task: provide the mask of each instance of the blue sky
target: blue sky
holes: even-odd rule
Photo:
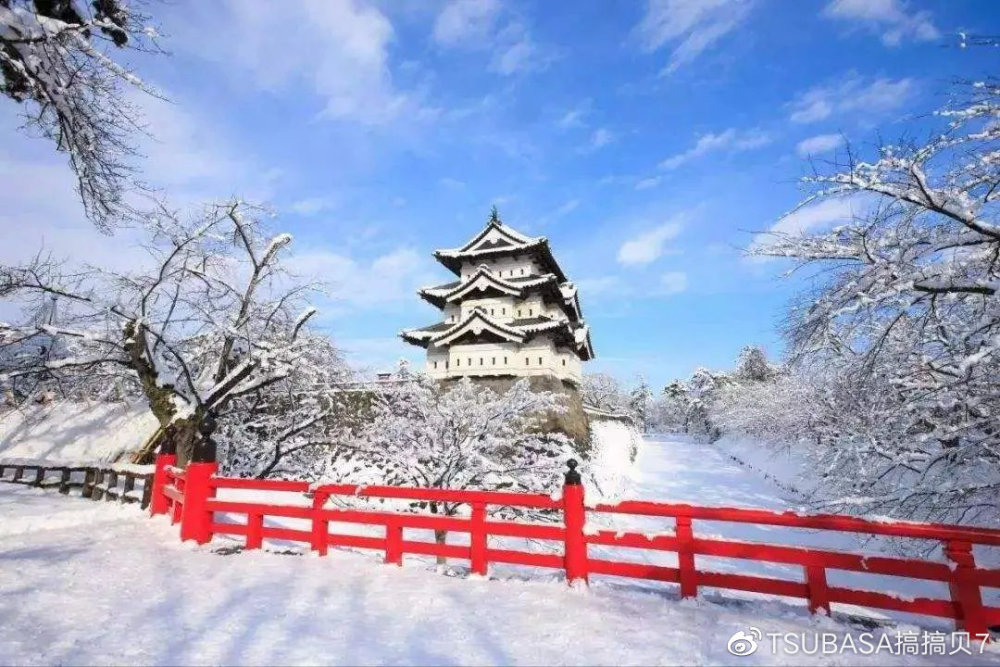
[[[382,369],[401,357],[419,360],[422,352],[396,339],[399,329],[431,323],[437,313],[414,294],[417,287],[450,279],[429,255],[434,248],[458,246],[480,229],[495,203],[505,221],[527,234],[546,235],[565,270],[578,284],[598,357],[588,367],[630,380],[641,373],[658,386],[699,366],[726,367],[746,343],[762,344],[776,357],[782,351],[776,331],[789,298],[803,283],[779,278],[781,264],[749,261],[740,252],[802,198],[797,179],[810,169],[805,156],[830,157],[844,138],[861,147],[903,133],[945,100],[951,80],[996,72],[996,49],[956,49],[957,32],[1000,34],[1000,14],[991,0],[939,3],[896,0],[687,0],[540,2],[473,0],[431,2],[305,1],[178,2],[151,4],[169,56],[133,56],[137,71],[169,99],[169,104],[137,96],[154,138],[142,139],[145,177],[179,204],[235,195],[267,202],[277,210],[276,228],[293,232],[299,271],[331,281],[320,323],[358,364]],[[8,101],[0,105],[0,199],[9,203],[0,214],[0,261],[22,258],[43,245],[60,255],[126,265],[138,255],[128,234],[102,238],[82,221],[66,162],[43,141],[16,134],[18,108]],[[783,222],[788,229],[814,228],[848,216],[848,207],[833,202]]]

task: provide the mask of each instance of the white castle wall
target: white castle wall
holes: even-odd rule
[[[541,334],[522,346],[512,343],[491,343],[459,344],[444,348],[428,347],[426,371],[430,377],[439,379],[468,376],[519,376],[550,375],[577,384],[581,381],[582,363],[575,351],[554,344],[550,335]],[[493,319],[503,323],[515,320],[545,316],[567,320],[565,313],[557,304],[547,304],[539,295],[532,295],[522,301],[513,297],[478,297],[475,291],[459,304],[447,304],[443,310],[444,322],[456,323],[468,316],[477,308],[481,309]],[[544,271],[531,257],[513,257],[464,263],[461,268],[461,281],[469,280],[483,263],[496,275],[502,278],[540,276]]]

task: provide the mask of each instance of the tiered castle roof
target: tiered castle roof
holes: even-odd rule
[[[477,342],[508,342],[522,344],[541,334],[550,335],[556,344],[574,350],[582,361],[591,360],[594,355],[588,327],[584,322],[576,287],[567,278],[552,255],[546,238],[526,236],[504,225],[495,212],[485,228],[461,248],[434,251],[434,257],[456,275],[461,276],[463,266],[478,264],[476,270],[457,281],[421,289],[418,295],[439,309],[460,305],[466,299],[509,296],[521,301],[536,294],[546,303],[556,306],[565,317],[557,317],[547,314],[525,318],[499,318],[482,308],[472,309],[457,321],[440,323],[401,332],[401,337],[408,342],[425,348]],[[529,257],[544,273],[537,275],[503,275],[488,265],[504,258]]]

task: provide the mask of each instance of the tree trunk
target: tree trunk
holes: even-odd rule
[[[443,545],[447,544],[447,531],[443,530],[435,530],[435,543],[439,545]],[[447,564],[447,558],[442,555],[437,555],[437,564],[442,566]]]

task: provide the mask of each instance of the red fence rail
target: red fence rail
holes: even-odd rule
[[[987,635],[990,626],[1000,625],[1000,608],[983,605],[981,587],[1000,588],[1000,570],[977,567],[972,546],[1000,546],[1000,530],[922,523],[873,521],[841,515],[805,515],[789,512],[634,501],[585,507],[584,490],[572,461],[560,499],[540,494],[377,486],[331,485],[312,487],[308,482],[218,478],[215,463],[193,463],[181,471],[170,454],[157,458],[151,512],[170,515],[174,523],[180,522],[180,538],[206,544],[215,534],[244,536],[246,549],[260,549],[264,539],[298,540],[324,556],[330,546],[382,550],[385,562],[400,565],[406,553],[468,560],[473,574],[486,575],[490,563],[506,563],[563,570],[568,581],[587,581],[590,575],[608,575],[677,583],[682,597],[695,597],[701,588],[730,589],[806,599],[811,612],[829,613],[831,602],[953,619],[958,627],[973,635]],[[696,534],[691,523],[696,520],[801,528],[938,541],[947,560],[916,559],[714,538]],[[949,586],[949,599],[916,598],[905,599],[881,592],[833,586],[826,579],[832,569],[942,582]],[[445,516],[387,510],[329,508],[328,501],[335,496],[462,504],[469,506],[468,516]],[[801,566],[803,581],[713,571],[696,568],[696,555]],[[674,520],[674,533],[648,536],[643,533],[588,529],[587,513],[663,517]],[[677,567],[590,557],[590,544],[677,553]],[[220,488],[312,494],[309,506],[223,500],[216,496]],[[489,537],[514,537],[561,542],[562,554],[491,548]],[[489,508],[510,507],[549,511],[562,522],[546,524],[491,519]],[[405,528],[467,533],[468,546],[406,539]],[[330,532],[330,523],[348,523],[382,527],[381,537]],[[310,530],[265,525],[266,516],[309,520]],[[246,524],[217,521],[217,513],[246,515]]]

